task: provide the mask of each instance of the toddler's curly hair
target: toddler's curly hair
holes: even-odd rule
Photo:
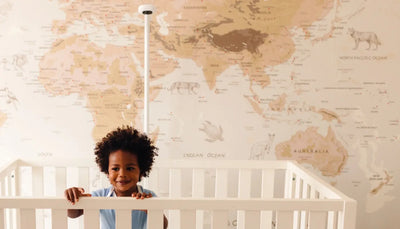
[[[146,178],[149,174],[153,165],[155,156],[158,156],[158,148],[154,146],[152,142],[149,137],[130,126],[122,126],[113,131],[109,132],[103,139],[96,144],[95,151],[94,153],[96,156],[95,160],[101,171],[108,175],[109,159],[109,155],[114,152],[120,150],[131,153],[137,156],[137,158],[140,170],[140,175],[139,182],[142,176]]]

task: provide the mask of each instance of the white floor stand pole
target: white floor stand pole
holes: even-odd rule
[[[143,128],[143,132],[147,134],[148,134],[149,128],[149,72],[150,74],[149,67],[149,43],[150,23],[151,15],[154,11],[154,7],[151,5],[140,5],[138,9],[139,13],[143,14],[144,16],[144,50],[144,112],[143,121],[144,119]]]
[[[149,110],[149,61],[149,49],[148,45],[149,41],[149,28],[150,30],[149,23],[149,19],[150,15],[145,15],[145,32],[144,39],[145,37],[144,44],[144,49],[145,47],[144,56],[144,127],[144,131],[147,135],[148,134]]]

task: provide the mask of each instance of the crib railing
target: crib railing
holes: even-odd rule
[[[314,200],[341,200],[343,209],[339,211],[332,210],[325,213],[321,213],[319,218],[326,220],[326,226],[318,228],[339,229],[351,229],[355,228],[356,216],[356,202],[331,186],[323,180],[305,169],[294,161],[254,161],[230,160],[220,161],[216,160],[212,161],[166,161],[157,163],[156,168],[148,179],[144,181],[144,185],[153,189],[165,192],[160,181],[169,180],[167,195],[164,196],[175,197],[186,196],[199,198],[206,197],[212,197],[220,199],[232,197],[239,199],[249,199],[256,198],[265,199],[282,197],[286,199],[299,200],[308,200],[310,204]],[[310,217],[309,210],[296,210],[289,214],[293,214],[293,221],[289,221],[293,229],[301,229],[310,228]],[[271,229],[277,220],[273,211],[262,211],[261,228]],[[205,180],[206,175],[210,170],[215,172],[215,178],[211,179],[211,183],[215,185],[214,193],[206,195],[205,190],[206,185]],[[244,212],[238,211],[236,216],[238,229],[245,229]],[[172,219],[171,223],[174,229],[178,227],[179,217],[178,212],[170,211],[169,215]],[[182,182],[192,181],[192,186],[191,193],[183,193]],[[161,179],[159,174],[169,175],[169,179]],[[227,181],[237,180],[237,185],[232,185]],[[279,185],[283,185],[282,194],[279,189]],[[259,192],[253,193],[255,185]],[[232,170],[238,172],[232,177]],[[183,178],[184,174],[189,174],[189,177]],[[228,191],[233,189],[237,191],[229,193]],[[169,170],[169,172],[162,171],[165,169]],[[197,228],[202,228],[200,223]],[[254,179],[255,174],[259,176]],[[201,213],[198,217],[202,218]]]
[[[5,209],[10,208],[16,209],[17,215],[17,228],[37,228],[35,209],[51,209],[52,228],[63,229],[67,229],[67,209],[84,209],[84,224],[85,228],[99,228],[99,209],[115,209],[116,213],[116,229],[122,229],[131,228],[130,210],[135,209],[148,209],[148,229],[159,229],[163,228],[163,211],[170,209],[179,210],[180,218],[179,226],[173,229],[195,229],[197,220],[196,212],[203,211],[209,211],[212,217],[211,228],[218,229],[224,229],[229,228],[227,224],[229,211],[243,211],[244,219],[244,228],[249,229],[259,229],[261,224],[263,211],[272,211],[276,217],[276,223],[275,228],[280,229],[284,229],[293,228],[294,216],[294,211],[305,211],[309,212],[309,223],[308,228],[313,229],[321,229],[327,227],[326,217],[329,211],[343,211],[343,201],[337,200],[326,200],[318,199],[314,200],[266,199],[236,199],[231,198],[223,199],[214,199],[206,198],[202,199],[184,198],[157,198],[142,200],[137,200],[129,197],[115,198],[104,198],[100,197],[82,198],[76,205],[72,205],[62,198],[27,198],[17,197],[16,198],[2,197],[0,200],[0,229],[6,228],[3,215]]]
[[[166,210],[166,215],[169,220],[169,229],[182,228],[183,219],[195,217],[195,224],[185,228],[207,229],[215,224],[216,218],[221,218],[225,220],[225,214],[218,211],[230,210],[224,225],[235,220],[236,228],[241,229],[265,228],[270,229],[278,228],[303,229],[313,228],[330,229],[354,229],[356,220],[356,202],[331,186],[293,161],[256,161],[234,160],[194,161],[183,160],[179,161],[160,161],[155,164],[149,178],[143,180],[141,185],[156,192],[160,198],[139,203],[152,203],[157,200],[159,204],[168,204],[159,208],[139,204],[140,208],[158,211]],[[1,211],[0,219],[4,219],[10,229],[19,227],[9,227],[13,222],[20,222],[17,219],[26,208],[9,205],[3,207],[3,203],[17,204],[19,200],[37,201],[33,199],[22,199],[18,196],[31,196],[36,197],[55,196],[62,197],[66,187],[75,186],[84,187],[87,192],[110,185],[105,176],[99,172],[97,167],[88,160],[58,160],[37,161],[17,160],[4,167],[0,172],[0,195],[7,198],[0,198],[0,208],[14,208]],[[52,209],[53,204],[35,208],[32,204],[31,213],[33,209],[38,209],[36,213],[38,228],[44,228],[43,215],[50,215],[50,211],[42,208]],[[249,217],[260,218],[259,227],[248,227]],[[40,200],[47,204],[64,200],[60,199],[45,198]],[[102,201],[95,209],[87,208],[95,211],[111,203]],[[248,203],[264,203],[265,207],[253,208]],[[201,208],[201,202],[208,203],[207,207]],[[112,205],[112,209],[119,209],[120,206]],[[190,204],[180,206],[183,201]],[[227,204],[230,208],[216,204]],[[237,211],[233,209],[249,206]]]

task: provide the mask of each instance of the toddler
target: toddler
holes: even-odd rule
[[[106,174],[111,184],[108,188],[97,190],[89,194],[85,193],[83,188],[77,187],[73,187],[65,190],[65,197],[73,204],[78,201],[81,196],[108,197],[130,196],[139,199],[149,198],[156,196],[154,192],[143,188],[137,184],[142,178],[148,176],[154,161],[154,157],[157,156],[157,149],[146,135],[140,133],[132,127],[126,126],[115,130],[107,134],[101,141],[97,143],[95,148],[96,162],[102,172]],[[100,209],[101,229],[115,229],[115,210],[111,209]],[[132,229],[145,229],[147,224],[147,214],[145,210],[132,210]],[[68,217],[75,218],[84,214],[83,209],[68,209]],[[168,221],[164,215],[164,229],[167,228]]]

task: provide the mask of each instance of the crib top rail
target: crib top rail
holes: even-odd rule
[[[307,200],[301,199],[284,199],[280,198],[262,199],[248,199],[226,198],[222,199],[208,198],[154,198],[142,200],[137,200],[130,197],[111,198],[103,197],[82,197],[74,206],[64,198],[58,197],[35,198],[15,197],[0,197],[0,209],[8,208],[31,209],[44,209],[48,208],[55,209],[109,209],[132,210],[136,209],[159,210],[239,210],[259,211],[264,210],[291,211],[298,210],[321,211],[342,211],[344,208],[344,200],[320,199]]]

